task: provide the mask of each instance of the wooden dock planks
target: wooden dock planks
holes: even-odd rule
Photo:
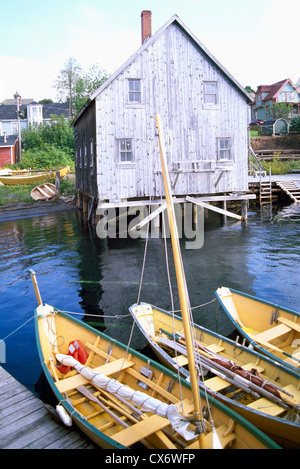
[[[67,427],[62,424],[58,423],[52,418],[43,402],[24,386],[13,378],[7,371],[0,367],[0,449],[98,449],[92,442],[73,427]]]
[[[295,202],[300,202],[300,187],[297,183],[297,181],[276,181],[277,185]]]

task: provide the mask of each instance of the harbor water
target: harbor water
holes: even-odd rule
[[[84,222],[76,210],[39,216],[2,221],[0,225],[0,340],[0,364],[19,381],[33,391],[41,373],[35,338],[33,315],[37,305],[29,269],[33,269],[36,274],[43,302],[53,305],[61,310],[76,313],[76,317],[88,323],[118,340],[140,351],[147,353],[146,343],[137,328],[133,329],[128,307],[139,300],[149,302],[170,311],[172,304],[168,278],[169,274],[175,311],[179,308],[170,239],[164,240],[162,236],[150,237],[147,243],[144,237],[100,238],[95,227]],[[227,336],[233,333],[233,326],[215,300],[215,290],[220,286],[227,286],[298,311],[300,307],[300,245],[299,241],[300,223],[300,204],[285,206],[250,207],[246,224],[230,218],[225,223],[218,213],[205,212],[203,243],[199,249],[187,249],[186,239],[181,239],[182,253],[188,287],[195,322]]]

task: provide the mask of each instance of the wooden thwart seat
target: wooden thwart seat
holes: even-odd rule
[[[154,434],[158,432],[162,429],[170,424],[169,420],[163,417],[156,415],[152,415],[149,417],[147,417],[135,424],[117,433],[113,437],[117,442],[126,446],[130,446],[137,442]],[[183,404],[186,413],[193,411],[193,404],[188,400],[184,400]],[[181,403],[177,401],[176,405],[179,407]]]
[[[263,373],[265,369],[261,366],[254,364],[256,363],[250,362],[246,364],[244,364],[243,363],[242,368],[248,371],[249,371],[254,368],[255,369],[260,373]]]
[[[278,322],[282,323],[298,332],[300,332],[300,324],[292,321],[290,319],[283,317],[279,316],[278,318]]]
[[[134,365],[134,361],[127,361],[122,358],[113,361],[93,369],[93,372],[98,372],[103,374],[107,376],[111,375],[116,372],[127,369]],[[77,375],[67,378],[56,383],[58,390],[62,393],[74,389],[79,386],[83,385],[90,382],[81,375]]]
[[[224,347],[216,344],[209,344],[211,345],[206,345],[204,346],[212,352],[217,353],[221,352],[225,350]]]
[[[175,357],[174,358],[175,362],[180,366],[184,366],[188,364],[188,357],[184,355],[179,355]]]
[[[205,386],[206,386],[213,391],[217,392],[229,386],[229,383],[221,378],[217,376],[214,377],[204,381]]]
[[[273,416],[277,416],[285,412],[285,408],[281,407],[276,404],[265,398],[261,398],[257,400],[248,405],[248,407]]]
[[[130,446],[144,438],[156,432],[169,425],[169,421],[166,419],[157,415],[152,416],[147,418],[121,431],[114,435],[114,440],[121,444],[125,446]]]
[[[291,331],[291,328],[285,325],[286,324],[281,324],[277,326],[276,326],[265,331],[254,336],[254,340],[259,343],[269,342]]]

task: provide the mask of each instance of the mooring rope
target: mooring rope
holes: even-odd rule
[[[5,337],[2,339],[0,339],[0,341],[4,341],[12,335],[23,327],[33,319],[34,319],[34,316],[33,316],[25,322],[20,326],[13,331]]]
[[[82,312],[73,312],[59,309],[57,312],[66,313],[66,314],[83,315],[86,317],[93,317],[114,318],[118,319],[122,318],[131,317],[133,316],[131,314],[127,314],[121,315],[120,314],[116,315],[108,315],[90,314]],[[190,308],[192,310],[204,307],[217,301],[214,299],[210,301]],[[169,313],[179,313],[182,311],[180,310],[176,310],[172,311],[166,311]]]

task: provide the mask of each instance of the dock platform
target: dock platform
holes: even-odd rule
[[[36,396],[0,366],[0,449],[99,449],[96,445],[78,430],[74,426],[68,427],[55,421],[47,409],[46,405]]]

